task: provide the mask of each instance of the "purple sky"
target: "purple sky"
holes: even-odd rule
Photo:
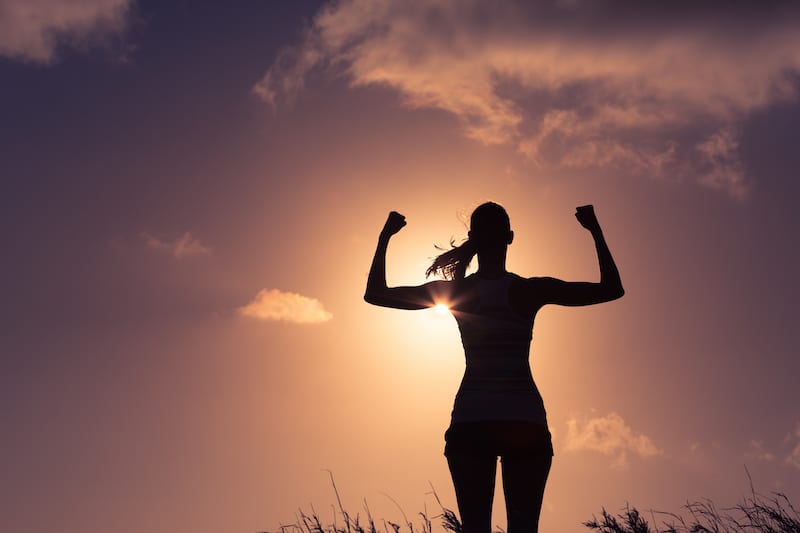
[[[292,521],[298,506],[329,510],[333,499],[325,468],[333,471],[348,506],[357,511],[366,497],[376,517],[401,520],[387,493],[410,515],[434,506],[429,481],[447,506],[456,506],[442,452],[444,432],[464,362],[453,320],[427,311],[406,313],[369,307],[361,298],[375,240],[388,210],[399,210],[410,222],[389,248],[389,283],[420,283],[435,244],[464,237],[463,217],[479,202],[491,198],[507,207],[516,235],[508,267],[521,274],[592,280],[598,275],[591,243],[571,216],[575,206],[593,202],[622,274],[627,296],[618,302],[586,309],[547,308],[538,316],[532,349],[534,376],[545,397],[556,453],[541,520],[545,530],[573,532],[602,507],[677,510],[688,499],[709,497],[727,506],[748,490],[745,465],[758,489],[800,498],[800,416],[797,305],[800,268],[796,128],[800,121],[800,10],[790,2],[687,2],[648,4],[618,1],[480,2],[456,1],[215,2],[108,0],[0,0],[0,238],[5,251],[0,287],[0,413],[3,425],[0,531],[256,531]],[[506,522],[499,501],[492,521]]]

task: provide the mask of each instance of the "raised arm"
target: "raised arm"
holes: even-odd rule
[[[568,306],[581,306],[605,302],[617,299],[625,295],[618,270],[591,205],[577,207],[575,215],[582,226],[588,230],[593,237],[597,254],[600,272],[600,283],[582,282],[567,282],[553,278],[533,278],[529,281],[536,285],[535,290],[544,297],[545,303],[551,303]]]
[[[434,281],[418,286],[388,287],[386,280],[386,254],[390,238],[406,225],[405,217],[397,212],[391,211],[380,235],[368,277],[364,298],[366,302],[379,306],[411,310],[428,308],[434,306],[443,295],[447,281]]]

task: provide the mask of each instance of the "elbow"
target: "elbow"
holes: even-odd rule
[[[367,290],[364,295],[364,301],[367,303],[378,306],[382,306],[383,305],[381,297],[375,291]]]
[[[616,300],[621,298],[625,295],[625,290],[621,284],[616,284],[612,286],[606,286],[603,291],[600,302],[607,302]]]
[[[601,285],[604,285],[606,296],[610,302],[624,297],[625,291],[622,282],[618,274],[605,280],[601,280]]]
[[[625,294],[625,292],[624,288],[620,283],[615,289],[612,296],[611,300],[614,300],[622,298]]]

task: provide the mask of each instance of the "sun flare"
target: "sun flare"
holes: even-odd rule
[[[448,306],[442,303],[438,303],[440,304],[436,304],[433,308],[436,315],[441,316],[445,316],[449,314],[450,313],[449,308]]]

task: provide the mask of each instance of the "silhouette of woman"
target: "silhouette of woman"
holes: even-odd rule
[[[549,277],[524,278],[506,270],[506,252],[514,237],[506,211],[499,204],[488,202],[477,207],[471,216],[468,238],[464,243],[439,255],[427,270],[427,275],[438,274],[445,278],[417,286],[387,287],[385,272],[385,261],[389,240],[406,224],[404,215],[391,211],[380,235],[368,278],[364,300],[374,305],[402,309],[424,309],[442,302],[449,307],[459,327],[466,359],[465,373],[455,399],[450,426],[445,433],[445,452],[454,485],[464,533],[490,533],[492,505],[497,459],[501,459],[503,488],[506,504],[508,533],[536,533],[545,485],[550,469],[553,452],[542,399],[532,377],[529,361],[529,351],[535,314],[546,304],[573,306],[591,305],[620,298],[624,293],[619,274],[591,205],[577,208],[575,217],[593,236],[600,268],[600,283],[568,282]],[[475,254],[478,259],[478,271],[466,277],[466,269]]]

